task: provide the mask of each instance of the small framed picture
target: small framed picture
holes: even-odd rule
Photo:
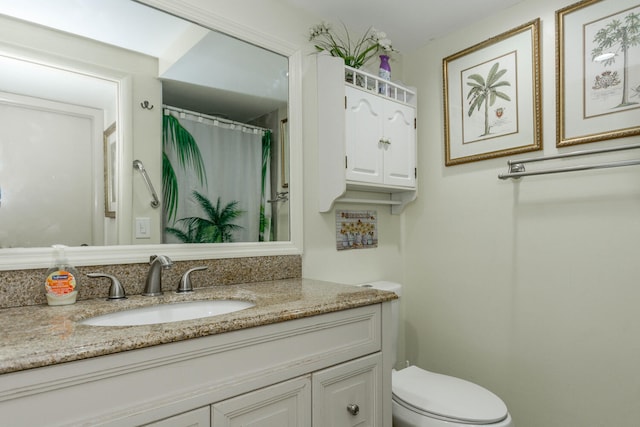
[[[117,144],[116,124],[115,122],[104,131],[104,160],[105,204],[105,216],[111,218],[116,218],[117,202]]]
[[[557,106],[557,136],[556,145],[560,147],[624,137],[640,135],[640,5],[637,0],[588,0],[573,4],[556,12],[556,81],[558,101]]]
[[[445,165],[449,166],[542,149],[541,98],[539,35],[540,20],[537,19],[477,44],[443,59],[445,135]]]

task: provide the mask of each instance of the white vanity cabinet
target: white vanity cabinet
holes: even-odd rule
[[[192,410],[188,412],[170,417],[165,419],[147,424],[145,424],[145,427],[211,427],[210,407],[206,406],[198,409]]]
[[[213,427],[249,425],[270,426],[320,427],[361,425],[391,427],[391,377],[390,302],[385,302],[292,320],[76,361],[4,374],[0,383],[0,415],[14,427],[41,425],[53,426],[86,425],[94,426]]]
[[[391,206],[392,213],[400,213],[406,204],[416,199],[417,191],[416,92],[410,89],[394,83],[382,80],[368,73],[346,67],[341,59],[321,54],[317,56],[318,108],[319,210],[329,212],[336,202],[387,204]]]
[[[313,374],[312,378],[313,402],[313,426],[340,427],[362,426],[375,427],[383,427],[383,415],[382,404],[383,400],[382,367],[382,356],[379,353],[329,368]]]
[[[311,381],[309,375],[252,392],[212,405],[212,427],[236,427],[249,426],[272,427],[311,427]]]
[[[380,352],[368,356],[333,366],[317,372],[237,396],[220,402],[163,420],[147,424],[148,427],[236,427],[246,426],[275,427],[349,427],[356,426],[383,427],[382,357]]]
[[[340,364],[297,378],[247,393],[201,408],[145,425],[149,427],[237,427],[246,426],[275,427],[349,427],[356,426],[383,427],[383,415],[382,356],[379,352],[368,356]]]

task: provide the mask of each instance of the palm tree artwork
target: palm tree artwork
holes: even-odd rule
[[[239,202],[234,200],[223,206],[219,196],[214,206],[205,195],[193,190],[193,197],[198,203],[206,217],[187,217],[179,219],[176,224],[184,225],[184,229],[173,227],[166,227],[166,231],[179,239],[184,243],[214,243],[233,242],[232,232],[243,227],[233,223],[233,220],[245,213],[237,208]]]
[[[479,136],[486,136],[490,134],[491,128],[489,121],[489,107],[493,106],[498,98],[500,98],[506,101],[511,101],[511,98],[505,93],[499,90],[502,87],[511,86],[509,80],[500,80],[508,70],[504,69],[499,70],[499,62],[495,62],[486,77],[486,78],[477,73],[471,74],[468,78],[467,84],[470,88],[467,97],[469,105],[468,114],[470,118],[474,113],[483,109],[484,119],[484,132]],[[500,117],[503,110],[501,110]]]
[[[621,101],[615,108],[625,107],[630,105],[639,104],[629,100],[629,83],[630,79],[629,66],[629,52],[630,48],[640,45],[640,14],[631,12],[622,19],[613,19],[603,27],[596,32],[593,39],[594,47],[591,52],[592,60],[602,63],[605,67],[613,65],[616,61],[616,57],[621,56],[623,63],[622,90]],[[597,76],[593,89],[595,90],[619,84],[619,79],[616,71],[605,70],[601,75]],[[640,94],[640,87],[636,88],[632,88],[635,93],[632,97]]]

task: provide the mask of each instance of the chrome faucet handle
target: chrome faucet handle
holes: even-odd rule
[[[111,282],[108,299],[112,300],[119,299],[125,299],[126,297],[124,288],[119,280],[115,276],[103,273],[86,273],[87,276],[92,278],[103,277],[109,278]]]
[[[193,271],[205,270],[209,267],[203,266],[197,267],[190,269],[184,273],[179,283],[176,293],[184,293],[193,292],[193,289],[191,280],[190,275]]]

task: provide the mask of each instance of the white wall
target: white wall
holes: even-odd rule
[[[405,313],[405,357],[424,368],[469,379],[490,388],[506,400],[518,427],[587,426],[636,426],[640,417],[640,339],[640,262],[640,168],[634,167],[523,178],[520,182],[497,180],[498,173],[506,172],[506,157],[445,168],[444,159],[442,58],[539,17],[541,21],[544,155],[555,155],[555,11],[574,0],[527,0],[507,11],[440,39],[405,57],[405,79],[419,89],[418,119],[420,198],[407,209],[403,259],[405,267],[403,309]],[[639,143],[640,137],[577,146],[573,150]],[[621,158],[638,158],[639,153],[630,150]],[[600,159],[577,160],[584,163]]]

